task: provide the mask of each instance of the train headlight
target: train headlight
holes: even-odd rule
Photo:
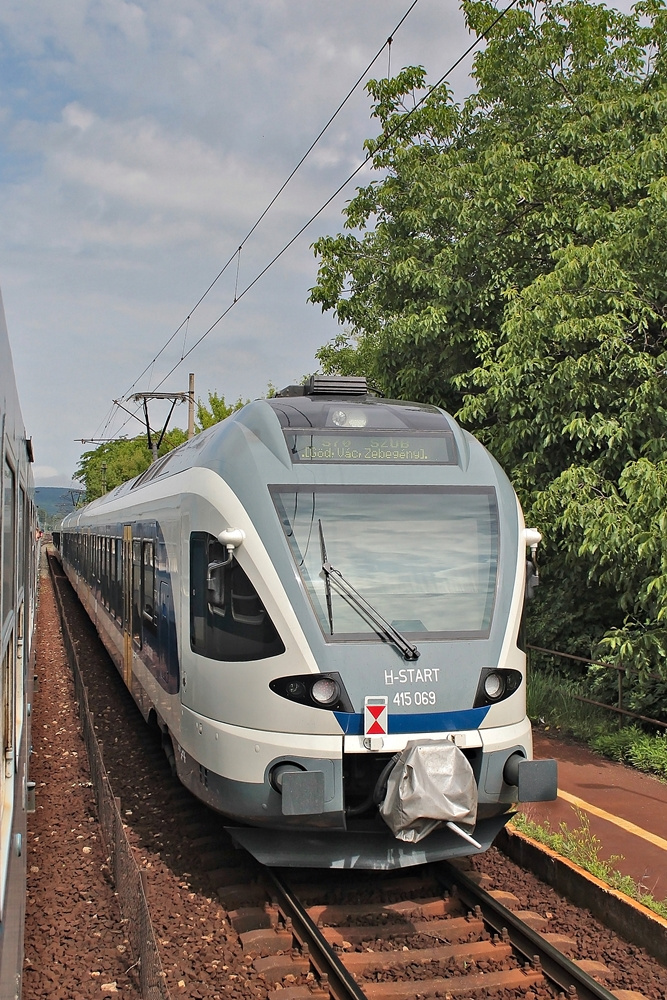
[[[355,409],[348,411],[339,409],[332,412],[331,420],[335,426],[342,427],[364,428],[367,423],[367,416],[363,411]]]
[[[505,691],[506,684],[503,676],[496,672],[492,672],[487,675],[484,680],[484,691],[487,697],[491,700],[496,700],[502,697]]]
[[[484,667],[481,671],[474,702],[474,708],[496,704],[509,697],[519,689],[523,681],[523,675],[519,670],[512,668]]]
[[[290,701],[307,707],[345,713],[354,713],[354,708],[346,691],[343,680],[337,672],[328,672],[321,674],[309,674],[295,675],[273,679],[269,683],[269,689],[276,694]]]
[[[311,693],[313,700],[322,705],[334,705],[340,698],[340,688],[336,681],[330,678],[320,678],[312,684]]]

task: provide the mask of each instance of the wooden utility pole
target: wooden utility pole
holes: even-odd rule
[[[194,437],[195,430],[194,423],[195,395],[194,397],[195,387],[195,378],[194,373],[189,373],[189,380],[188,403],[188,440]]]

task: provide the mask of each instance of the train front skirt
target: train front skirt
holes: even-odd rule
[[[389,830],[358,831],[302,832],[296,838],[294,831],[244,827],[225,827],[235,842],[265,865],[283,867],[348,868],[388,870],[444,860],[483,852],[488,849],[511,815],[506,813],[495,817],[479,820],[474,829],[474,838],[481,846],[479,850],[472,849],[470,843],[445,827],[435,830],[418,843],[410,843],[396,839]]]

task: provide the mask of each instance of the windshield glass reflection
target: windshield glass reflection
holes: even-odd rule
[[[377,611],[402,633],[465,633],[473,637],[489,634],[496,586],[498,542],[498,523],[495,493],[491,489],[463,490],[444,488],[392,490],[372,488],[322,488],[273,489],[273,496],[294,559],[324,633],[339,636],[373,633],[377,630],[344,595],[333,588],[329,596],[331,615],[327,606],[327,589],[320,544],[319,521],[325,534],[328,560]]]

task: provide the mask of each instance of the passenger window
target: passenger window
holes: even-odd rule
[[[223,661],[247,661],[279,655],[285,648],[252,582],[234,556],[230,555],[214,536],[204,532],[192,532],[190,540],[191,648],[204,656]]]
[[[140,649],[142,645],[142,639],[141,622],[142,618],[141,595],[141,568],[142,544],[140,539],[134,539],[132,544],[133,562],[133,579],[132,583],[133,593],[132,628],[134,642]]]
[[[154,546],[152,541],[144,541],[142,548],[142,616],[145,622],[152,625],[156,625],[155,606],[155,578],[154,555]]]

